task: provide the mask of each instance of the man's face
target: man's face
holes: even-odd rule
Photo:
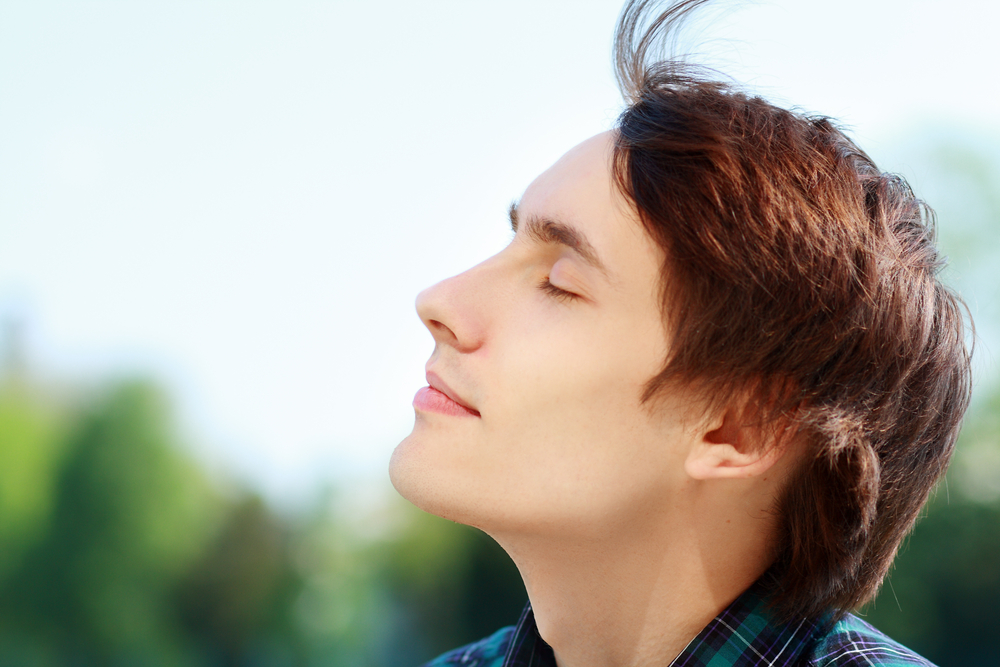
[[[427,511],[490,531],[601,534],[659,510],[667,493],[683,482],[684,439],[693,437],[686,427],[679,395],[644,406],[640,400],[646,382],[659,370],[668,349],[658,303],[662,253],[644,231],[633,208],[616,192],[611,173],[612,134],[605,132],[575,147],[528,187],[512,216],[517,232],[509,246],[486,261],[419,294],[416,310],[435,338],[435,348],[426,366],[429,386],[415,397],[416,421],[412,432],[396,449],[390,467],[391,480],[402,495]]]

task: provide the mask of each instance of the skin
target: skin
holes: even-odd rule
[[[739,421],[737,406],[714,412],[680,387],[644,404],[640,399],[646,383],[661,367],[669,346],[658,299],[664,255],[643,229],[634,208],[614,189],[610,165],[613,134],[604,132],[576,146],[528,187],[516,208],[516,236],[507,248],[484,262],[419,294],[417,312],[434,337],[435,348],[427,365],[431,382],[477,413],[449,414],[418,407],[413,432],[395,449],[389,473],[399,492],[423,510],[483,529],[507,550],[523,576],[541,636],[553,647],[559,667],[668,664],[705,624],[763,573],[772,560],[775,499],[798,458],[792,448],[765,441]]]

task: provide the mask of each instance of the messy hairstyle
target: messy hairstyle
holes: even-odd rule
[[[647,385],[646,400],[677,381],[698,388],[719,405],[751,393],[759,416],[784,419],[807,449],[803,464],[786,485],[777,510],[780,526],[773,565],[765,579],[773,607],[785,618],[844,613],[873,597],[933,486],[946,469],[970,395],[970,362],[961,301],[937,278],[944,262],[936,249],[933,213],[899,176],[882,172],[829,118],[786,111],[659,52],[683,19],[708,0],[683,0],[660,10],[655,0],[629,0],[619,20],[615,43],[616,72],[627,106],[617,123],[613,170],[619,190],[634,204],[648,233],[664,251],[662,310],[672,345],[663,368]]]

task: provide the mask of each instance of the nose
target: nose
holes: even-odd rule
[[[481,347],[484,341],[486,308],[484,301],[486,297],[477,266],[465,272],[444,280],[420,292],[416,300],[416,308],[419,316],[438,344],[448,345],[461,352],[471,352]]]

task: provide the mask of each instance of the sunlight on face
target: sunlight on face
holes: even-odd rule
[[[429,386],[415,398],[416,420],[412,433],[396,448],[390,467],[392,481],[401,494],[424,510],[490,531],[604,531],[661,502],[664,493],[682,483],[683,447],[671,445],[689,436],[676,412],[659,408],[654,412],[639,401],[645,384],[659,369],[667,351],[658,298],[662,252],[646,234],[633,210],[615,189],[610,171],[613,134],[604,132],[575,147],[529,186],[512,216],[517,232],[509,246],[488,260],[419,294],[417,311],[437,343],[427,365]]]

